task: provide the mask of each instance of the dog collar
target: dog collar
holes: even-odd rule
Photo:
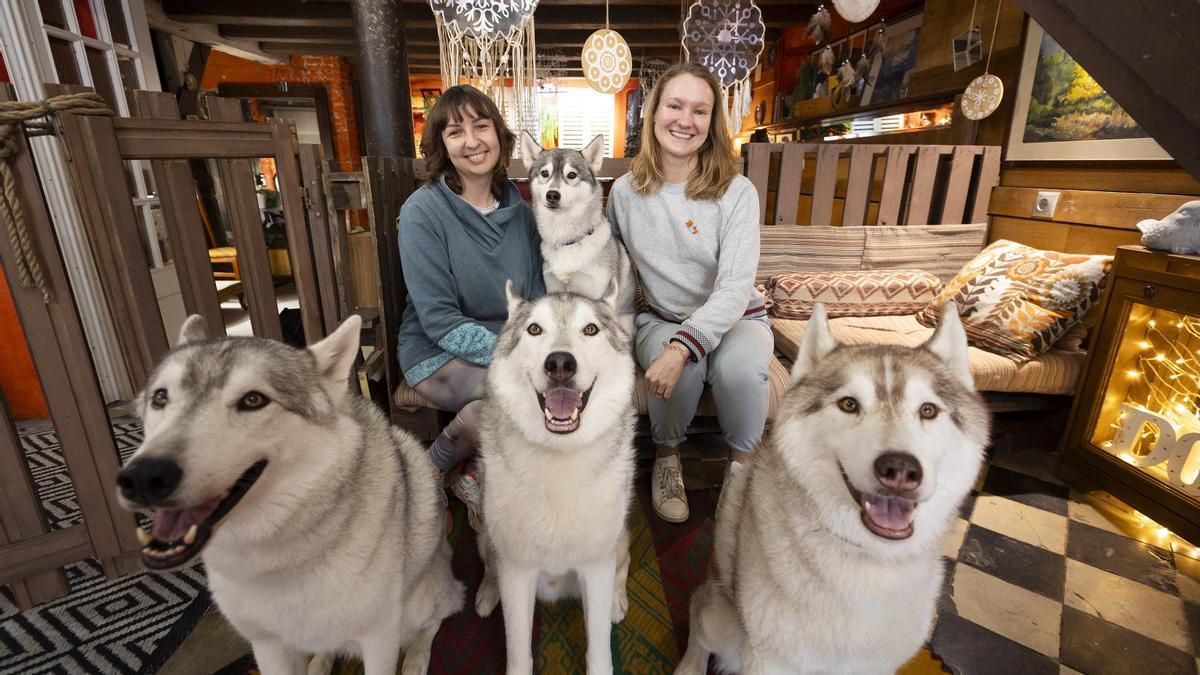
[[[594,233],[594,228],[589,228],[589,230],[582,236],[575,239],[569,240],[565,242],[559,243],[558,246],[568,246],[573,245],[581,241],[588,236]]]

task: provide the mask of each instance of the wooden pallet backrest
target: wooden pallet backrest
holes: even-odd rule
[[[956,224],[985,222],[990,194],[999,177],[1000,150],[997,146],[887,145],[772,143],[749,143],[742,147],[747,176],[759,191],[760,221],[765,225],[839,225],[843,226]]]

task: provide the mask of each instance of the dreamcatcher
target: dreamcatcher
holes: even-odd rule
[[[669,69],[670,65],[665,61],[658,59],[642,59],[639,71],[639,85],[642,92],[643,96],[648,97],[660,78]]]
[[[879,4],[879,0],[831,0],[834,6],[840,16],[851,24],[864,22],[875,10]]]
[[[683,45],[687,60],[697,62],[709,68],[716,76],[721,86],[722,98],[726,103],[727,121],[732,134],[740,131],[742,120],[750,111],[751,96],[750,75],[756,66],[764,46],[765,30],[761,10],[752,0],[697,0],[690,7],[683,26]]]
[[[429,0],[435,17],[439,40],[441,75],[444,89],[466,81],[491,97],[506,117],[516,122],[519,130],[536,128],[536,75],[534,25],[532,17],[538,0]],[[511,89],[505,86],[508,79],[512,81]]]
[[[819,44],[828,34],[830,29],[832,17],[824,5],[820,5],[816,11],[809,19],[806,29],[815,44]]]

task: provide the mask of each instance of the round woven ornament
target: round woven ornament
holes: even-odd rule
[[[963,92],[961,103],[961,108],[965,117],[972,120],[980,120],[989,116],[998,108],[1003,97],[1003,83],[995,74],[985,73],[972,81]]]
[[[582,66],[586,81],[592,88],[601,93],[614,94],[620,91],[628,81],[632,69],[631,54],[625,39],[615,31],[607,29],[600,29],[591,34],[585,41],[582,53]]]
[[[849,23],[860,23],[866,20],[875,10],[879,4],[879,0],[833,0],[833,4],[839,15]]]

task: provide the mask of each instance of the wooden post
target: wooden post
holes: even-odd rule
[[[277,300],[270,271],[268,253],[254,186],[254,178],[250,159],[231,159],[219,161],[219,178],[232,224],[239,268],[246,294],[246,299],[254,335],[282,341],[282,331],[278,314]],[[240,103],[234,100],[207,96],[207,105],[210,119],[217,121],[242,122]]]
[[[175,265],[186,310],[189,314],[198,313],[205,318],[210,335],[225,335],[226,331],[215,286],[208,254],[208,246],[196,202],[196,186],[188,160],[153,160],[151,164],[165,225],[171,242]],[[140,117],[179,120],[180,116],[175,97],[169,93],[144,91],[135,91],[135,102]]]
[[[275,159],[288,243],[293,278],[299,299],[305,337],[307,345],[313,345],[326,334],[322,321],[322,311],[313,252],[313,246],[301,192],[301,177],[299,164],[297,160],[297,144],[289,123],[276,118],[270,122],[271,130],[275,146]]]
[[[325,333],[331,333],[348,314],[345,285],[349,271],[341,267],[344,260],[345,237],[340,228],[337,219],[328,206],[325,188],[325,167],[322,146],[311,144],[299,145],[299,156],[305,208],[310,232],[313,242],[314,262],[316,266]]]
[[[359,68],[361,75],[361,94],[367,156],[415,157],[410,86],[408,70],[405,21],[401,0],[353,0],[352,8],[359,51]]]

